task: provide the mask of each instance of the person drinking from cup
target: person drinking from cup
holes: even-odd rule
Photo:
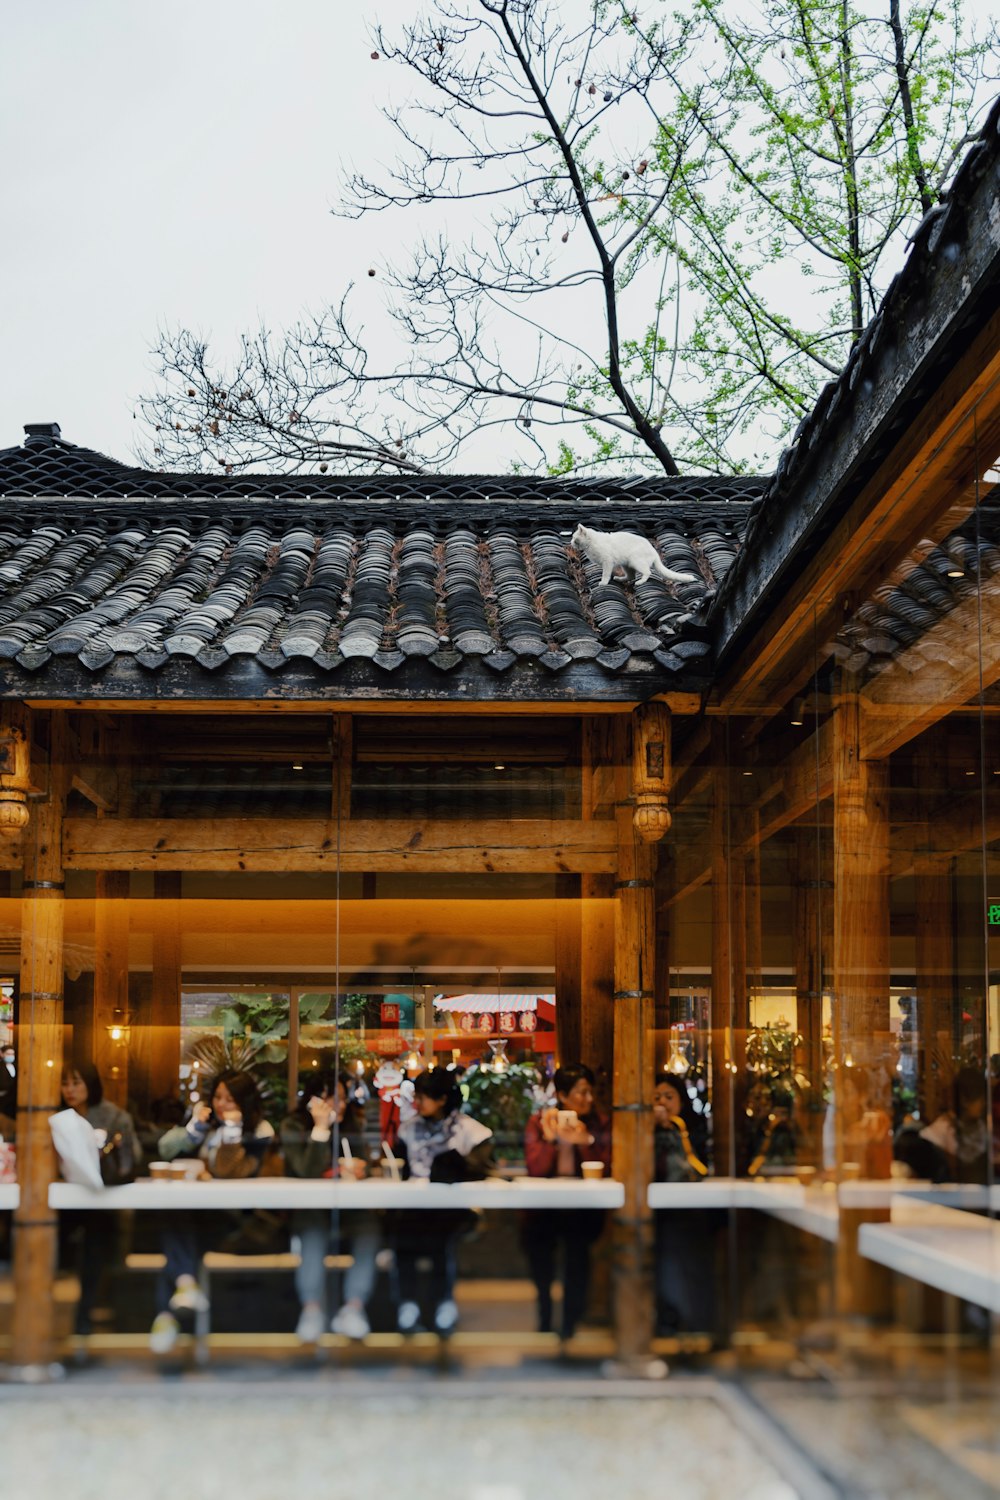
[[[186,1124],[172,1127],[160,1139],[158,1148],[161,1159],[168,1162],[181,1157],[199,1157],[207,1174],[221,1178],[242,1178],[258,1175],[265,1156],[274,1146],[274,1129],[264,1117],[263,1105],[255,1078],[245,1070],[227,1069],[216,1075],[208,1094],[211,1103],[198,1099]],[[166,1261],[157,1286],[157,1313],[151,1329],[150,1346],[155,1354],[169,1353],[180,1331],[180,1317],[208,1309],[206,1297],[198,1285],[197,1272],[203,1252],[233,1229],[231,1215],[198,1210],[182,1227],[175,1221],[164,1231],[162,1245]]]
[[[295,1278],[301,1311],[295,1334],[303,1344],[317,1343],[325,1327],[326,1256],[332,1235],[339,1245],[349,1244],[352,1261],[344,1280],[344,1302],[331,1321],[332,1332],[360,1341],[370,1332],[366,1309],[373,1289],[379,1236],[376,1216],[365,1210],[334,1214],[320,1209],[294,1211],[291,1224],[293,1237],[298,1240],[300,1261]],[[355,1079],[330,1072],[308,1075],[300,1092],[298,1106],[278,1127],[287,1175],[300,1178],[340,1177],[347,1180],[360,1180],[366,1172],[363,1110],[352,1097]]]
[[[596,1110],[593,1071],[579,1062],[559,1067],[554,1074],[555,1104],[544,1107],[527,1121],[524,1140],[527,1172],[533,1177],[576,1178],[584,1176],[584,1167],[592,1163],[590,1176],[598,1163],[608,1172],[611,1164],[611,1124]],[[602,1232],[605,1220],[604,1211],[547,1209],[524,1212],[521,1228],[522,1243],[536,1288],[539,1332],[552,1331],[551,1289],[560,1250],[563,1270],[562,1340],[571,1340],[586,1307],[592,1246]]]

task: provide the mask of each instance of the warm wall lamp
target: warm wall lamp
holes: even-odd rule
[[[116,1045],[129,1046],[131,1031],[131,1023],[129,1014],[117,1007],[112,1013],[112,1020],[105,1026],[110,1041]]]

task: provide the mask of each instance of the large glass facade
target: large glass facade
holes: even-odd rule
[[[27,830],[4,846],[0,1005],[3,1252],[14,1268],[1,1336],[16,1362],[91,1352],[144,1353],[160,1318],[175,1317],[156,1349],[164,1359],[282,1358],[318,1344],[332,1360],[435,1358],[440,1333],[463,1358],[497,1364],[550,1358],[561,1342],[575,1359],[698,1358],[719,1368],[845,1377],[885,1369],[923,1395],[966,1393],[991,1378],[998,1297],[996,1069],[1000,1048],[998,436],[972,421],[953,443],[950,467],[884,505],[879,536],[860,537],[813,595],[779,671],[726,679],[703,711],[679,704],[664,752],[634,712],[470,712],[288,709],[37,707],[27,719],[33,769]],[[455,1205],[430,1208],[436,1156],[474,1157],[478,1146],[442,1123],[455,1117],[488,1132],[493,1177],[458,1166]],[[673,824],[658,842],[640,816],[659,782],[668,788]],[[73,1117],[98,1129],[100,1152],[88,1153]],[[52,1111],[62,1120],[60,1170],[50,1148]],[[423,1096],[448,1098],[444,1115],[418,1114]],[[89,1169],[119,1191],[80,1188]],[[426,1190],[395,1179],[408,1170],[430,1177]]]

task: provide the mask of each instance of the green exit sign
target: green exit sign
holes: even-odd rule
[[[987,905],[987,923],[988,929],[1000,931],[1000,899],[990,899]]]

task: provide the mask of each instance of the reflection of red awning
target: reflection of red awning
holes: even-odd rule
[[[518,1012],[537,1011],[541,1005],[555,1005],[555,994],[550,992],[541,994],[487,994],[479,993],[454,996],[436,996],[433,1003],[436,1010],[455,1013],[466,1012],[483,1013]]]

